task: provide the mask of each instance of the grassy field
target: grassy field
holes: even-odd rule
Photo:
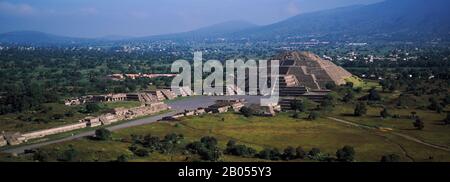
[[[395,115],[399,115],[400,118],[380,118],[380,111],[383,109],[379,107],[368,107],[367,115],[362,117],[358,117],[352,116],[354,110],[354,106],[350,105],[339,105],[333,113],[336,117],[342,119],[369,126],[378,127],[383,127],[392,128],[394,131],[406,134],[427,142],[443,146],[450,147],[450,126],[442,125],[442,120],[446,117],[446,113],[439,114],[434,111],[413,109],[406,109],[390,108],[389,110],[390,114]],[[422,119],[425,124],[425,128],[422,130],[418,130],[413,127],[413,121],[410,117],[412,112],[416,112],[418,116]]]
[[[100,110],[97,112],[89,114],[82,113],[80,112],[84,106],[66,106],[61,103],[54,103],[44,104],[42,108],[35,111],[28,111],[19,113],[15,113],[3,115],[0,115],[0,131],[27,132],[55,127],[78,122],[79,120],[84,118],[90,115],[95,116],[108,112],[112,109],[120,107],[127,108],[137,107],[140,106],[140,102],[130,101],[124,102],[115,102],[103,103],[99,104]]]
[[[179,123],[158,123],[125,129],[114,132],[112,141],[98,141],[87,139],[82,139],[48,146],[41,148],[56,156],[71,146],[79,152],[77,160],[82,161],[112,161],[121,155],[129,156],[131,161],[141,162],[146,161],[196,161],[196,156],[185,154],[180,151],[169,155],[154,152],[147,157],[136,157],[127,149],[130,145],[131,135],[150,135],[162,137],[170,133],[176,133],[185,135],[181,147],[204,136],[213,136],[218,139],[220,148],[224,150],[228,140],[235,139],[239,143],[247,145],[259,150],[275,147],[281,150],[289,146],[301,146],[306,150],[316,147],[320,148],[322,152],[334,155],[337,149],[341,148],[345,145],[353,146],[356,151],[356,161],[379,161],[382,155],[395,154],[401,156],[401,161],[450,161],[450,153],[438,150],[385,133],[374,131],[369,131],[355,127],[348,126],[334,121],[323,118],[315,121],[308,121],[300,119],[293,119],[287,112],[273,118],[259,117],[246,118],[238,114],[227,113],[218,115],[207,115],[199,117],[188,117]],[[225,155],[221,160],[226,161],[264,161],[256,158],[245,158]],[[18,160],[27,160],[31,157],[26,155],[16,159]],[[9,157],[1,160],[11,160]]]

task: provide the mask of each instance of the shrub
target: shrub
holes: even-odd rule
[[[195,154],[198,154],[201,158],[201,159],[209,161],[218,161],[220,158],[222,154],[218,147],[215,145],[217,145],[217,141],[218,140],[213,137],[205,136],[206,137],[202,137],[200,141],[196,141],[186,145],[186,149],[191,152]]]
[[[381,99],[381,97],[378,92],[375,88],[372,88],[369,92],[368,96],[367,97],[368,100],[371,101],[380,101]]]
[[[318,112],[314,111],[312,113],[311,111],[309,115],[308,116],[308,120],[315,120],[319,118],[320,114]]]
[[[250,117],[254,115],[254,113],[253,109],[244,106],[244,107],[241,108],[240,111],[245,117]]]
[[[341,149],[337,150],[336,155],[338,161],[349,162],[353,161],[354,160],[355,152],[354,148],[350,146],[345,146]]]
[[[233,146],[228,146],[226,150],[225,151],[226,154],[238,156],[251,157],[255,155],[256,154],[256,150],[250,147],[248,147],[244,145],[231,145]]]
[[[423,130],[425,126],[424,127],[424,122],[419,118],[417,118],[413,124],[414,127],[419,130]]]
[[[319,148],[313,148],[308,152],[308,156],[312,157],[316,157],[317,156],[321,153]]]
[[[382,108],[384,109],[380,112],[380,116],[383,118],[387,118],[391,116],[387,109],[388,108]]]
[[[69,149],[65,150],[62,154],[58,160],[67,162],[71,162],[75,161],[75,160],[78,155],[78,151],[74,148],[72,147],[74,146],[69,146]]]
[[[354,115],[357,116],[362,116],[366,114],[367,112],[366,104],[363,102],[359,102],[356,106],[354,110]]]
[[[305,158],[306,154],[306,153],[303,148],[299,146],[299,147],[296,148],[296,154],[297,154],[296,158],[303,159]]]
[[[43,150],[37,150],[33,155],[33,160],[41,162],[49,162],[50,158],[50,156],[48,152]]]
[[[147,149],[141,148],[138,149],[133,152],[136,156],[142,157],[146,157],[149,156],[150,153]]]
[[[119,155],[121,156],[117,157],[116,161],[119,162],[128,162],[128,157],[125,155]]]
[[[282,157],[285,160],[290,160],[295,159],[297,158],[297,154],[296,149],[290,146],[285,149],[283,154]]]
[[[450,113],[447,113],[447,117],[445,118],[443,122],[445,123],[443,124],[449,125],[450,123]]]
[[[271,160],[279,160],[281,155],[279,151],[277,151],[279,150],[275,148],[273,149],[269,149],[267,148],[259,152],[259,154],[257,156],[262,159]]]
[[[100,106],[98,104],[92,103],[90,103],[86,105],[85,108],[86,112],[89,113],[94,113],[99,111],[100,110]]]
[[[99,140],[104,140],[102,141],[110,140],[112,136],[112,134],[109,130],[103,128],[95,130],[95,138]]]
[[[327,84],[326,82],[325,88],[329,90],[333,90],[337,87],[335,83],[333,82],[328,82]]]
[[[300,111],[298,112],[302,112],[306,111],[306,105],[304,101],[302,100],[294,100],[292,101],[291,101],[290,105],[291,109],[295,111],[295,112]]]
[[[353,100],[354,98],[354,96],[353,91],[352,93],[351,91],[347,93],[342,99],[343,102],[347,103]]]
[[[382,157],[380,161],[383,162],[400,162],[400,156],[399,156],[395,154],[389,154],[391,155],[382,156]]]

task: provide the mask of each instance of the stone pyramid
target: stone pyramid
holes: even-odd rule
[[[306,87],[313,90],[321,90],[325,89],[325,85],[331,82],[337,85],[341,85],[346,83],[345,79],[347,79],[353,75],[347,71],[343,68],[334,64],[330,61],[322,59],[318,56],[312,53],[308,52],[303,52],[296,51],[292,52],[287,52],[280,55],[274,59],[280,60],[280,75],[294,75],[298,81],[298,85]]]

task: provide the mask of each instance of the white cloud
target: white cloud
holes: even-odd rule
[[[17,15],[31,15],[35,13],[36,13],[36,9],[31,6],[32,5],[26,4],[15,4],[7,2],[2,1],[1,3],[0,1],[0,12],[3,13]]]

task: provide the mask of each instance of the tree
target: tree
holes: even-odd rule
[[[346,82],[345,86],[349,88],[353,88],[354,87],[354,83],[352,82]]]
[[[353,91],[352,93],[351,91],[347,93],[342,99],[343,102],[347,103],[353,100],[354,98],[354,96]]]
[[[96,139],[106,141],[106,140],[110,140],[112,136],[112,133],[108,130],[104,128],[99,129],[95,130],[95,135]]]
[[[417,118],[413,124],[413,126],[419,130],[424,130],[422,129],[426,126],[424,126],[424,122],[419,118]]]
[[[448,94],[448,96],[447,94],[443,100],[443,102],[445,105],[449,105],[450,103],[450,94]]]
[[[310,114],[308,116],[308,120],[312,120],[310,121],[315,120],[318,118],[320,117],[318,116],[320,116],[318,112],[314,111],[310,112]]]
[[[298,113],[296,112],[291,116],[296,119],[300,119],[301,117],[302,116]]]
[[[262,159],[271,160],[279,160],[281,155],[279,151],[277,151],[279,150],[275,148],[273,149],[269,149],[267,148],[259,152],[259,154],[257,156]]]
[[[150,153],[147,149],[141,148],[140,148],[136,150],[135,149],[134,154],[140,157],[146,157],[150,155]]]
[[[59,159],[60,161],[71,162],[75,161],[75,160],[78,155],[78,151],[74,148],[73,147],[71,144],[69,147],[69,149],[65,150],[62,155],[60,159]]]
[[[202,137],[200,141],[206,148],[210,149],[214,148],[217,144],[218,142],[216,138],[208,136],[204,136],[206,137]]]
[[[372,88],[369,92],[369,94],[367,98],[369,101],[380,101],[381,99],[381,97],[378,92],[375,88]]]
[[[399,156],[395,154],[392,154],[383,156],[382,157],[380,161],[381,162],[400,162],[400,156]]]
[[[299,146],[299,147],[296,148],[296,152],[297,156],[296,157],[300,159],[304,159],[306,155],[306,153],[303,148]]]
[[[85,108],[87,113],[94,113],[99,111],[100,110],[100,106],[98,104],[92,103],[90,103],[86,105]]]
[[[447,113],[447,116],[444,120],[444,124],[449,125],[450,123],[450,113]]]
[[[41,149],[37,150],[33,155],[33,159],[36,161],[43,162],[48,162],[50,160],[50,156],[48,152],[43,150],[39,150]]]
[[[442,105],[439,103],[438,103],[437,99],[433,98],[431,98],[429,99],[430,105],[427,107],[431,110],[435,111],[439,113],[442,113],[444,109],[443,105]],[[444,102],[443,104],[445,104]]]
[[[244,106],[244,107],[241,108],[240,111],[245,117],[250,117],[254,115],[254,113],[253,109],[252,109],[249,107]]]
[[[363,102],[359,102],[356,106],[354,111],[354,115],[357,116],[362,116],[366,114],[367,112],[366,104]]]
[[[330,111],[331,110],[333,109],[335,102],[335,98],[336,98],[334,94],[330,94],[326,95],[321,103],[320,108],[326,110]]]
[[[387,118],[391,116],[391,115],[388,111],[386,107],[384,108],[383,109],[380,113],[380,116],[383,118]]]
[[[202,159],[208,161],[218,161],[222,155],[221,151],[216,147],[213,148],[209,150],[202,151],[201,150],[199,154]]]
[[[333,82],[328,82],[327,84],[326,82],[325,88],[329,90],[333,90],[337,87],[335,83]]]
[[[299,111],[300,112],[305,112],[306,110],[306,105],[305,101],[301,100],[294,99],[296,100],[291,101],[291,109],[295,111],[295,112]]]
[[[217,161],[221,158],[222,153],[216,145],[217,145],[217,141],[218,140],[213,137],[207,136],[203,137],[202,137],[200,141],[196,141],[187,145],[186,144],[186,149],[190,151],[195,154],[198,154],[201,158],[202,160],[213,161]]]
[[[226,155],[227,154],[238,156],[252,157],[253,156],[256,154],[256,150],[250,147],[248,147],[244,145],[229,145],[225,151]]]
[[[119,155],[121,156],[117,157],[116,161],[119,162],[128,162],[128,157],[125,155]]]
[[[284,150],[284,152],[282,156],[284,160],[291,160],[296,158],[297,156],[297,154],[296,149],[290,146],[288,147]]]
[[[228,141],[227,146],[228,147],[234,147],[236,144],[236,140],[232,139]]]
[[[308,153],[309,156],[311,157],[315,157],[319,155],[321,153],[319,148],[312,148]]]
[[[345,146],[341,149],[337,150],[336,155],[338,161],[348,162],[352,162],[354,160],[355,152],[354,148],[350,146]]]

